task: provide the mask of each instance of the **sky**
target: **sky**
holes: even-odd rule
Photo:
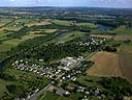
[[[78,7],[108,7],[112,8],[110,7],[117,8],[132,8],[132,0],[0,0],[0,4],[1,8],[3,6],[57,6],[62,7],[60,6],[65,7],[75,7],[73,6]]]

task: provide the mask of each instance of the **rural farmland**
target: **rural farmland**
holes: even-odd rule
[[[24,7],[0,7],[0,100],[132,100],[132,32],[132,9],[107,8],[109,7],[104,8],[70,7],[37,7],[39,6],[31,7]],[[19,0],[11,0],[12,4],[17,3]],[[35,2],[38,2],[44,3],[41,0]],[[30,4],[29,1],[26,5]],[[9,0],[5,0],[6,3]],[[28,0],[24,0],[24,2]]]

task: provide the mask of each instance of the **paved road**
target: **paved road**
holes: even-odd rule
[[[30,99],[26,99],[29,100],[37,100],[38,97],[42,94],[47,91],[47,90],[51,85],[52,84],[48,84],[48,85],[37,93],[33,95]]]

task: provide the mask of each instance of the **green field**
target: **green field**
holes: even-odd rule
[[[59,25],[66,26],[72,26],[73,22],[72,21],[60,20],[52,20],[52,23]]]
[[[72,21],[62,20],[52,20],[52,23],[59,25],[66,26],[76,26],[84,28],[93,29],[97,28],[97,26],[95,24],[91,23],[77,23]]]
[[[54,39],[52,40],[55,42],[57,42],[62,43],[67,42],[74,39],[85,36],[87,33],[78,31],[70,31],[72,32],[67,32],[63,34],[61,34],[57,37]]]
[[[32,33],[30,33],[26,35],[21,37],[21,39],[16,39],[18,38],[9,39],[9,41],[7,36],[7,40],[2,42],[0,45],[0,49],[1,47],[0,52],[2,52],[6,51],[10,50],[10,49],[15,47],[21,43],[27,40],[32,39],[36,37],[45,36],[45,34],[37,34],[30,32]]]
[[[132,35],[132,28],[128,28],[125,26],[120,26],[113,31],[114,32],[118,35],[118,34],[121,35]]]
[[[96,29],[97,27],[95,24],[91,23],[77,23],[76,25],[81,27],[93,29]]]
[[[25,23],[30,23],[30,20],[29,19],[17,19],[13,22],[5,26],[5,27],[3,27],[2,29],[0,29],[0,47],[1,49],[0,49],[0,52],[6,52],[6,51],[9,51],[11,48],[14,48],[19,45],[19,44],[27,40],[32,39],[37,37],[40,37],[40,36],[45,36],[46,34],[53,33],[57,31],[57,29],[44,29],[44,30],[39,30],[39,31],[32,31],[32,30],[30,30],[27,33],[24,33],[25,32],[21,33],[20,38],[16,38],[14,37],[12,38],[12,37],[9,37],[15,34],[19,34],[20,33],[19,30],[21,30],[24,26],[23,26]],[[7,36],[7,35],[10,35],[10,36]],[[18,31],[19,33],[17,33]],[[7,23],[5,22],[5,23]],[[9,31],[7,32],[7,31]],[[12,31],[14,31],[12,32]],[[19,36],[19,35],[18,35]]]

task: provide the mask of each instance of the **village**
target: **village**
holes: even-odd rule
[[[36,74],[42,77],[46,77],[51,80],[52,80],[49,86],[46,90],[54,93],[60,96],[66,96],[66,97],[70,96],[71,93],[79,93],[83,94],[83,96],[81,100],[88,100],[87,97],[90,96],[96,96],[101,100],[103,99],[101,98],[105,98],[105,96],[102,91],[98,88],[90,88],[82,86],[78,84],[69,84],[72,82],[76,82],[77,79],[79,75],[83,74],[87,68],[87,63],[89,63],[90,62],[84,63],[85,59],[81,56],[77,58],[73,57],[67,57],[60,60],[59,66],[53,67],[43,67],[39,65],[35,64],[31,64],[33,65],[30,67],[27,62],[21,59],[20,61],[16,61],[11,65],[13,66],[18,70],[29,72],[35,73]],[[31,100],[32,97],[38,93],[41,89],[36,88],[33,92],[28,95],[26,99],[22,98],[22,99],[23,100]],[[65,82],[69,82],[70,83],[66,86],[63,86],[64,81]],[[17,100],[21,100],[21,99],[15,99]],[[40,61],[43,61],[41,58]]]
[[[31,72],[34,73],[38,74],[39,76],[43,76],[48,78],[51,79],[58,80],[59,78],[59,81],[66,80],[74,80],[74,81],[76,80],[76,76],[77,74],[81,74],[81,73],[86,70],[85,69],[87,66],[89,62],[87,62],[83,56],[78,56],[80,57],[66,57],[61,59],[54,64],[53,64],[50,66],[43,65],[44,61],[44,59],[37,59],[38,63],[35,63],[31,62],[27,59],[21,59],[17,60],[12,63],[12,67],[13,67],[18,70]],[[103,46],[106,40],[105,38],[96,38],[90,37],[90,39],[86,42],[75,42],[75,44],[81,46],[85,46],[87,47],[87,51],[93,52],[96,51],[100,51],[104,49]],[[60,44],[55,44],[58,45]]]
[[[99,97],[97,98],[101,100],[106,97],[105,96],[102,91],[98,88],[92,88],[83,86],[76,83],[76,81],[79,76],[80,75],[85,74],[85,72],[90,65],[94,63],[90,61],[86,61],[84,57],[82,56],[78,56],[80,57],[66,57],[61,59],[54,64],[50,65],[51,66],[47,65],[38,64],[34,63],[32,64],[27,60],[21,59],[16,61],[12,63],[12,66],[16,69],[22,71],[33,73],[41,77],[45,77],[52,81],[51,82],[46,90],[54,93],[60,96],[69,96],[73,93],[80,93],[83,95],[81,99],[82,100],[88,100],[88,96],[95,96]],[[98,45],[102,45],[106,40],[104,38],[98,39],[92,38],[88,41],[90,42],[79,42],[75,44],[82,46],[86,46],[89,47],[89,51],[94,51],[99,50],[99,51],[103,49]],[[22,98],[22,100],[32,100],[32,98],[42,89],[36,88],[32,93],[28,94],[29,95],[25,98]],[[38,59],[39,64],[40,63],[42,63],[45,61],[42,59]],[[69,84],[65,86],[63,86],[65,82],[68,82]],[[19,99],[15,99],[17,100],[21,100],[20,97]],[[70,84],[71,82],[75,84]]]
[[[60,61],[60,65],[55,67],[50,66],[52,67],[47,66],[49,67],[44,66],[44,67],[41,66],[36,64],[28,65],[28,62],[21,59],[19,62],[18,60],[13,63],[12,66],[15,66],[16,69],[23,71],[27,71],[35,73],[41,76],[44,76],[50,79],[58,80],[59,78],[59,81],[61,77],[63,81],[64,80],[67,78],[72,79],[70,80],[74,79],[73,80],[76,78],[72,77],[74,75],[69,75],[64,77],[64,76],[67,72],[72,70],[73,71],[78,68],[82,69],[81,68],[81,62],[84,60],[83,57],[75,58],[71,57],[67,57],[65,58]],[[75,73],[71,73],[71,74],[75,74],[75,75],[79,73],[81,73],[80,69],[79,71],[75,71]],[[39,59],[40,62],[44,60],[40,59]]]

